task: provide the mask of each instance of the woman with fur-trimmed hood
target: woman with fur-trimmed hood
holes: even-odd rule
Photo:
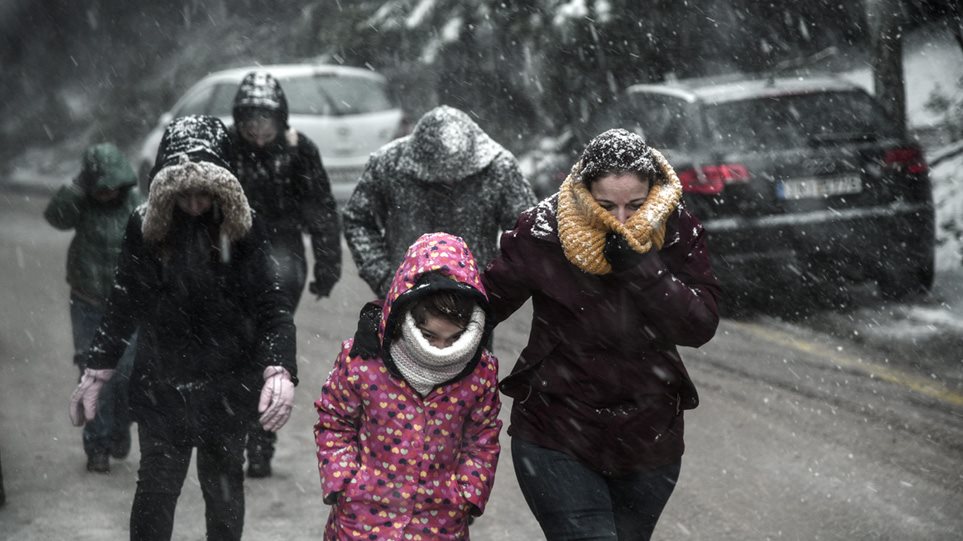
[[[280,289],[278,274],[269,257],[270,248],[264,228],[253,212],[227,161],[231,146],[222,122],[211,116],[190,116],[175,119],[165,131],[152,174],[148,201],[134,212],[128,223],[114,285],[103,320],[88,351],[84,375],[71,400],[70,416],[77,425],[94,418],[97,397],[105,381],[109,380],[130,335],[138,328],[138,338],[130,385],[130,407],[138,426],[141,459],[130,523],[131,539],[170,539],[176,504],[195,446],[198,450],[198,474],[206,505],[207,536],[211,539],[240,539],[243,526],[243,449],[248,420],[259,414],[264,428],[277,431],[289,417],[296,380],[294,327],[289,302]]]
[[[500,254],[485,270],[483,278],[497,320],[501,322],[531,297],[534,309],[530,339],[510,375],[500,383],[502,391],[514,399],[508,433],[512,436],[512,456],[520,487],[548,539],[649,539],[679,475],[683,450],[683,411],[697,406],[698,396],[676,346],[699,347],[711,339],[718,325],[717,302],[720,291],[710,263],[702,224],[681,205],[682,187],[667,160],[638,136],[625,130],[608,130],[593,139],[557,193],[521,215],[514,229],[501,236]]]

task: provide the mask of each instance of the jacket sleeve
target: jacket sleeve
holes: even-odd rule
[[[96,331],[86,355],[85,365],[94,369],[114,369],[126,349],[139,321],[138,314],[143,313],[142,308],[148,297],[148,287],[144,279],[144,268],[150,263],[141,232],[141,218],[139,212],[133,212],[128,221],[114,279],[114,285],[110,293],[104,315]]]
[[[497,418],[501,407],[498,388],[498,368],[497,359],[486,351],[484,360],[484,375],[476,382],[485,390],[474,407],[464,430],[463,441],[456,474],[460,493],[472,507],[471,513],[476,516],[483,514],[492,489],[500,450],[499,436],[503,422]]]
[[[534,206],[537,200],[529,183],[522,174],[515,156],[507,155],[504,159],[503,198],[502,203],[499,207],[500,213],[498,220],[500,228],[504,230],[510,229],[522,212]]]
[[[645,263],[614,274],[626,282],[628,291],[636,297],[639,308],[655,326],[659,334],[655,338],[677,345],[698,347],[706,343],[714,336],[719,320],[717,304],[720,293],[718,282],[711,268],[704,229],[695,218],[682,211],[685,218],[681,227],[686,253],[682,268],[671,270],[657,253],[647,254]]]
[[[282,290],[280,272],[275,262],[270,256],[270,242],[263,222],[255,214],[251,230],[243,242],[250,243],[249,249],[244,251],[247,255],[244,274],[246,279],[258,332],[258,350],[256,356],[261,367],[274,366],[282,366],[290,373],[293,382],[297,384],[295,329],[290,301]]]
[[[383,195],[380,186],[380,180],[370,159],[360,180],[344,209],[343,213],[345,236],[360,275],[371,288],[373,292],[381,298],[385,297],[394,270],[389,261],[388,249],[383,228],[383,219],[387,214]]]
[[[314,279],[327,286],[333,286],[341,276],[341,233],[336,203],[332,194],[330,182],[322,163],[320,153],[315,145],[299,134],[298,143],[298,156],[301,167],[299,173],[302,183],[305,188],[304,199],[301,205],[301,218],[305,229],[311,238],[312,249],[315,261],[314,268]]]
[[[482,275],[482,282],[487,291],[492,312],[495,316],[496,324],[504,321],[530,298],[535,287],[531,284],[528,272],[528,266],[524,258],[526,253],[524,240],[519,238],[517,234],[519,227],[516,223],[516,229],[507,231],[501,235],[499,253],[487,266]]]
[[[85,195],[80,187],[75,183],[60,187],[50,200],[44,212],[45,219],[55,228],[61,230],[68,230],[76,227],[86,205]]]
[[[342,492],[360,468],[360,449],[358,441],[358,433],[362,409],[362,402],[349,371],[350,352],[350,341],[346,341],[322,389],[321,395],[315,403],[315,407],[318,413],[318,420],[314,427],[318,464],[325,503],[334,503],[336,493]]]

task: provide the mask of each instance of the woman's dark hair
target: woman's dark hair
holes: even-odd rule
[[[469,324],[476,304],[473,298],[455,291],[443,290],[428,295],[414,302],[411,308],[412,315],[416,323],[420,325],[425,323],[429,315],[445,319],[463,328]]]
[[[631,173],[637,174],[642,180],[653,182],[661,176],[649,147],[641,136],[623,129],[611,129],[596,136],[586,145],[581,158],[580,181],[590,188],[593,182],[607,175]]]

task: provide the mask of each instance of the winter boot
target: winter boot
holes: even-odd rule
[[[109,456],[107,452],[95,452],[87,456],[88,458],[86,468],[88,472],[99,473],[109,473],[110,471]]]
[[[249,454],[248,461],[247,476],[250,478],[264,478],[272,476],[271,461],[262,455],[253,455]]]
[[[276,438],[276,434],[262,429],[259,423],[255,420],[249,430],[246,445],[248,463],[247,476],[251,478],[263,478],[272,476],[271,461],[274,454]]]
[[[130,451],[131,445],[131,436],[129,427],[125,430],[119,430],[113,435],[111,439],[110,456],[115,459],[121,460],[127,457]]]

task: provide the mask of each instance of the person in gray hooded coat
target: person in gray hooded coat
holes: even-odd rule
[[[532,189],[521,173],[517,160],[511,153],[493,140],[464,112],[448,106],[440,106],[426,113],[418,122],[411,135],[392,141],[371,155],[358,185],[343,210],[343,224],[347,241],[360,275],[380,298],[384,299],[395,269],[401,263],[406,250],[421,234],[441,231],[462,237],[471,248],[481,269],[497,254],[497,238],[500,232],[513,226],[518,215],[536,202]]]

